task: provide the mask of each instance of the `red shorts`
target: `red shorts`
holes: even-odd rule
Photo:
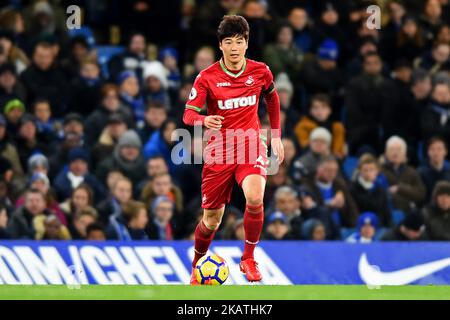
[[[266,178],[266,161],[260,163],[254,164],[215,164],[211,165],[205,164],[202,173],[202,184],[201,188],[202,192],[202,208],[207,209],[217,209],[222,207],[230,201],[233,186],[235,180],[240,187],[245,177],[252,174],[257,174]]]

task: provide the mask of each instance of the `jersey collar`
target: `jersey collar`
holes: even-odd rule
[[[239,72],[235,74],[229,71],[226,67],[223,61],[223,59],[222,57],[219,61],[219,63],[223,71],[230,76],[236,78],[240,76],[245,70],[246,66],[246,58],[244,58],[244,62],[242,68]]]

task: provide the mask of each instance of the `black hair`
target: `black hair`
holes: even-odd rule
[[[222,20],[218,28],[217,33],[218,41],[220,42],[224,39],[229,37],[242,36],[248,42],[249,36],[250,28],[248,23],[244,17],[237,15],[225,15]]]

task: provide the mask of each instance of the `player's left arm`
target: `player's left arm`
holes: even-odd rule
[[[270,123],[271,129],[271,144],[272,150],[277,157],[278,163],[282,163],[284,159],[284,147],[281,140],[280,115],[280,100],[273,81],[273,77],[272,73],[268,67],[267,68],[265,83],[263,90],[264,98],[266,102]]]

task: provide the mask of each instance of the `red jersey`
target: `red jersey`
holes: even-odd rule
[[[261,137],[260,132],[261,127],[258,112],[259,99],[262,93],[269,93],[274,90],[272,73],[266,64],[249,59],[245,59],[242,69],[238,72],[234,73],[228,70],[221,59],[200,73],[196,78],[185,108],[199,112],[206,102],[208,115],[219,115],[224,117],[220,131],[223,143],[213,143],[217,136],[211,139],[211,135],[215,135],[219,132],[210,129],[205,133],[209,137],[208,146],[205,150],[205,162],[212,163],[210,155],[215,156],[219,147],[222,146],[223,158],[225,163],[227,157],[231,157],[235,162],[242,163],[247,162],[254,163],[256,158],[262,153],[261,148],[267,149],[265,137]],[[231,140],[227,134],[235,134],[234,145],[225,144]],[[239,145],[244,147],[244,152],[239,152]],[[235,129],[240,131],[243,133],[236,133]]]
[[[228,70],[221,59],[200,73],[197,77],[195,81],[187,103],[185,108],[189,108],[199,111],[207,103],[207,115],[219,115],[224,117],[221,130],[230,129],[251,129],[260,130],[260,123],[257,112],[261,93],[267,91],[273,82],[273,76],[270,70],[266,64],[249,59],[245,59],[243,67],[239,72],[235,73]]]

